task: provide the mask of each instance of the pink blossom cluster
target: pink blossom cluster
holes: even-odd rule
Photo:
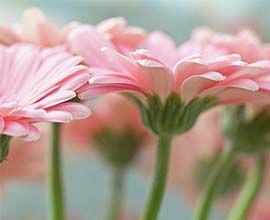
[[[79,118],[84,120],[71,123],[65,127],[65,139],[75,140],[85,145],[91,140],[92,134],[101,127],[110,126],[113,130],[128,126],[135,129],[139,132],[145,132],[140,120],[138,111],[135,107],[115,95],[92,102],[93,116],[86,120],[90,114],[89,103],[75,100],[77,97],[84,100],[111,93],[123,93],[135,96],[143,103],[148,102],[146,98],[157,95],[164,104],[171,94],[176,94],[186,106],[197,98],[214,97],[218,105],[258,104],[267,106],[270,102],[270,49],[269,44],[263,43],[257,34],[247,30],[242,30],[236,34],[217,33],[207,28],[200,28],[193,31],[189,40],[177,45],[170,36],[160,31],[155,31],[148,33],[142,28],[128,25],[126,20],[120,17],[107,19],[96,25],[84,24],[73,22],[64,26],[60,27],[48,20],[39,9],[33,8],[25,12],[20,22],[16,25],[6,24],[0,24],[0,136],[18,137],[28,140],[37,140],[40,136],[40,131],[35,124],[39,122],[45,122],[68,123]],[[171,175],[171,185],[189,185],[190,171],[194,161],[202,152],[198,153],[198,145],[207,145],[215,147],[221,143],[216,114],[212,118],[204,116],[190,132],[174,141],[184,145],[192,146],[187,157],[180,161],[177,156],[171,162],[184,169],[182,173],[185,177]],[[32,166],[37,167],[36,173],[40,174],[40,165],[36,166],[36,158],[44,158],[44,147],[20,151],[25,146],[14,146],[14,152],[10,154],[17,157],[15,165],[10,161],[10,173],[5,176],[3,171],[6,167],[0,167],[1,172],[6,179],[13,175],[20,176],[25,170],[20,171],[16,169],[19,159],[32,161]],[[256,210],[262,210],[262,214],[254,213],[252,219],[259,220],[264,218],[268,210],[259,206]],[[181,151],[179,155],[187,153],[185,149],[174,147],[175,151]],[[32,176],[34,170],[30,169],[24,175]]]

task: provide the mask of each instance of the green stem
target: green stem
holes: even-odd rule
[[[113,170],[112,179],[112,193],[109,210],[108,215],[108,220],[119,220],[121,214],[123,201],[124,187],[124,176],[125,172],[124,168],[121,168],[117,167]]]
[[[263,176],[264,174],[266,159],[261,155],[257,157],[256,166],[252,169],[248,175],[246,182],[237,200],[235,205],[229,215],[228,220],[243,220],[247,219],[249,213],[248,213],[252,205],[255,200],[258,193],[262,184]]]
[[[159,138],[159,142],[157,150],[155,169],[154,178],[151,190],[149,195],[148,200],[146,205],[142,217],[141,215],[141,220],[156,220],[158,215],[159,210],[161,206],[162,201],[165,189],[167,175],[169,160],[170,149],[170,145],[172,138],[173,137],[167,136],[160,136]]]
[[[205,185],[205,189],[203,191],[198,203],[197,210],[196,208],[194,220],[208,220],[209,218],[210,213],[215,197],[216,191],[218,187],[219,181],[222,176],[226,174],[227,169],[233,161],[235,156],[234,148],[230,146],[227,146],[217,162],[206,181]]]
[[[65,218],[64,204],[63,185],[62,178],[61,161],[60,138],[60,124],[53,123],[52,126],[51,143],[49,157],[48,180],[48,185],[49,207],[49,220],[64,220]]]

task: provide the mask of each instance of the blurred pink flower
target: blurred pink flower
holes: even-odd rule
[[[81,57],[75,57],[59,48],[49,49],[41,49],[32,45],[15,45],[10,47],[0,46],[0,91],[1,95],[0,100],[0,134],[11,136],[21,137],[32,140],[39,138],[39,131],[32,123],[45,121],[56,122],[68,122],[74,119],[79,119],[86,118],[90,113],[88,108],[78,103],[66,102],[76,96],[76,89],[87,82],[89,75],[85,66],[78,65],[82,59]]]
[[[146,49],[137,50],[128,56],[126,56],[115,51],[113,45],[88,28],[83,30],[72,32],[69,43],[71,51],[84,57],[85,63],[91,67],[92,76],[89,84],[80,89],[80,97],[84,99],[109,92],[132,92],[145,97],[156,94],[165,99],[172,92],[179,93],[183,101],[187,102],[196,97],[212,96],[217,97],[220,103],[239,103],[248,102],[269,100],[269,96],[264,93],[269,90],[269,83],[264,79],[270,66],[268,61],[249,64],[242,61],[239,55],[235,54],[231,55],[219,56],[223,52],[212,47],[203,47],[184,44],[177,48],[171,38],[159,32],[155,32],[150,34],[145,45]],[[88,41],[92,38],[92,42]],[[99,50],[103,47],[103,51]]]
[[[49,129],[48,125],[44,124],[38,126],[42,133],[42,137],[38,141],[32,142],[25,142],[20,139],[12,139],[10,145],[11,151],[7,158],[8,163],[2,163],[0,167],[0,183],[6,182],[14,180],[22,179],[41,180],[46,172],[45,169],[46,148],[48,140],[48,133]]]
[[[42,11],[37,8],[30,8],[25,11],[23,15],[22,19],[19,24],[15,25],[5,24],[0,24],[0,43],[6,45],[10,45],[22,42],[36,44],[40,46],[49,47],[55,46],[57,45],[64,44],[70,30],[77,26],[77,22],[73,22],[67,25],[60,29],[55,24],[50,22],[43,13]]]
[[[252,210],[251,215],[250,220],[269,220],[270,218],[270,200],[266,201],[262,201],[258,202],[257,203],[255,206],[254,210]]]
[[[132,26],[128,26],[127,22],[124,18],[120,17],[113,17],[115,18],[110,18],[101,22],[97,25],[97,31],[104,34],[107,39],[117,48],[117,50],[123,53],[127,54],[127,53],[136,49],[140,46],[142,45],[146,38],[146,32],[141,28]]]
[[[259,60],[270,59],[270,44],[263,44],[259,36],[254,32],[250,30],[241,30],[237,33],[235,35],[222,33],[216,33],[210,29],[206,27],[199,27],[193,31],[191,38],[191,42],[196,42],[202,45],[213,45],[224,50],[229,54],[236,53],[240,55],[243,61],[250,63],[255,62]]]
[[[89,104],[93,113],[92,116],[87,119],[77,121],[67,124],[63,127],[63,141],[74,146],[88,149],[91,144],[93,136],[104,130],[108,128],[112,130],[120,133],[127,130],[125,129],[130,129],[143,137],[146,135],[146,131],[143,126],[141,121],[139,112],[135,106],[123,97],[113,94],[112,94],[96,99],[92,100]]]

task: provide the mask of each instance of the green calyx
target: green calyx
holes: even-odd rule
[[[187,103],[183,102],[178,94],[171,93],[163,103],[158,95],[153,95],[148,97],[146,103],[144,103],[139,99],[133,96],[129,96],[137,105],[139,107],[144,124],[146,127],[150,128],[151,131],[157,135],[170,136],[183,133],[191,129],[200,114],[201,113],[216,105],[218,101],[212,97],[196,98]]]
[[[139,148],[144,140],[144,136],[139,134],[133,130],[129,129],[124,129],[120,131],[115,130],[108,128],[104,128],[103,130],[97,133],[94,137],[94,141],[97,148],[100,153],[105,160],[113,166],[117,168],[123,168],[129,165],[133,160]]]
[[[1,163],[6,160],[7,157],[9,152],[9,144],[11,137],[6,135],[0,135],[0,163]]]
[[[224,133],[227,138],[231,143],[232,146],[238,151],[242,153],[252,154],[257,153],[262,153],[269,150],[270,142],[270,116],[268,112],[262,111],[258,113],[250,119],[246,117],[246,107],[242,106],[236,106],[232,107],[227,107],[224,112],[223,117],[223,125]]]
[[[245,172],[238,161],[232,161],[234,162],[229,165],[227,172],[220,178],[222,178],[218,187],[216,191],[217,196],[223,198],[221,197],[229,195],[239,189],[242,185],[245,179]],[[213,157],[199,161],[199,162],[195,167],[194,178],[199,188],[203,188],[206,183],[206,181],[209,177],[209,175],[212,171],[213,167],[215,167],[217,163],[221,156],[221,155],[222,154],[218,153],[213,156]]]

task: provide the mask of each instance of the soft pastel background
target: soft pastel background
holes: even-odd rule
[[[233,31],[240,26],[248,26],[257,30],[266,39],[270,39],[270,17],[269,10],[270,2],[266,0],[155,0],[31,0],[0,0],[0,22],[15,21],[19,19],[24,9],[30,6],[37,6],[44,10],[49,17],[60,24],[73,20],[77,20],[94,24],[105,18],[113,16],[123,16],[128,19],[131,24],[142,26],[148,30],[160,29],[172,35],[177,42],[187,39],[191,30],[195,27],[201,25],[208,25],[218,30]],[[106,166],[93,156],[86,155],[82,156],[65,154],[65,177],[68,211],[75,220],[102,220],[106,203],[110,174]],[[28,220],[45,220],[46,197],[43,185],[27,181],[14,181],[7,187],[1,184],[1,188],[7,188],[4,194],[0,194],[0,220],[13,220],[17,219]],[[143,207],[142,201],[145,197],[150,181],[134,168],[130,173],[128,179],[126,206],[126,210],[131,213],[135,213]],[[177,219],[184,220],[191,219],[191,207],[187,205],[179,193],[168,191],[164,203],[160,220],[172,220]],[[216,211],[212,219],[223,220],[222,214]]]

